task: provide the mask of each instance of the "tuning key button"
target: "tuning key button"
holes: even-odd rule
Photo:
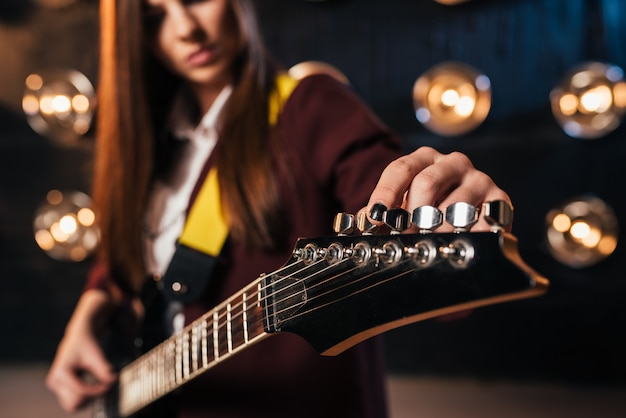
[[[356,226],[355,223],[355,219],[354,215],[347,213],[342,212],[337,214],[334,219],[333,225],[333,229],[339,236],[351,234],[354,230]]]
[[[503,200],[495,200],[497,201],[486,202],[483,204],[482,211],[485,221],[491,226],[491,230],[495,232],[500,230],[509,228],[512,224],[513,220],[513,209],[509,203]]]
[[[456,232],[464,232],[469,230],[478,220],[479,211],[476,206],[463,202],[458,202],[451,205],[446,209],[445,218],[446,222],[454,226]]]
[[[356,223],[359,231],[364,235],[371,235],[379,229],[379,226],[376,225],[369,221],[366,212],[360,212],[357,217]]]
[[[386,211],[383,216],[383,222],[391,228],[391,234],[398,234],[407,229],[410,225],[409,212],[403,209],[399,208],[394,208]]]
[[[412,214],[412,224],[418,227],[420,233],[429,233],[442,224],[443,220],[443,215],[441,211],[437,208],[433,206],[422,206],[415,209]]]

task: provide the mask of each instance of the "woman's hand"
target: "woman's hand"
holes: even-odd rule
[[[426,205],[437,206],[443,213],[449,205],[458,202],[467,202],[480,208],[484,202],[502,200],[511,205],[510,197],[495,184],[489,176],[475,168],[467,156],[458,152],[443,154],[429,147],[421,147],[412,153],[399,158],[388,165],[381,175],[378,183],[372,193],[366,210],[371,221],[376,224],[380,224],[383,212],[388,208],[402,207],[410,212],[415,208]],[[482,217],[472,230],[490,230],[487,223]],[[449,231],[453,227],[444,223],[437,231]]]
[[[74,412],[85,406],[93,399],[103,394],[109,389],[116,379],[116,375],[111,364],[107,360],[96,338],[95,325],[110,306],[109,297],[105,292],[98,290],[89,290],[82,295],[69,323],[64,336],[60,343],[55,357],[46,379],[46,385],[56,396],[62,408],[69,412]]]

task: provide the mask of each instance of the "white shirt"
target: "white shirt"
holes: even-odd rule
[[[221,91],[208,111],[198,125],[194,127],[190,120],[182,97],[175,101],[169,120],[169,126],[175,138],[183,141],[183,149],[180,160],[176,162],[172,176],[165,180],[160,179],[155,181],[151,190],[144,221],[144,254],[147,270],[151,274],[158,274],[163,275],[174,254],[176,242],[183,230],[190,198],[199,176],[204,165],[214,148],[218,138],[218,131],[221,112],[232,91],[232,86],[227,86]]]

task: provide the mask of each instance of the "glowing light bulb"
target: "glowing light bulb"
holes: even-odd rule
[[[557,260],[566,265],[575,268],[584,268],[596,264],[612,254],[617,246],[618,228],[618,223],[614,212],[606,203],[597,197],[589,196],[584,196],[571,199],[549,212],[546,218],[546,239],[550,252]]]
[[[96,100],[94,88],[85,75],[73,70],[51,70],[40,73],[30,74],[25,80],[25,90],[22,101],[22,108],[32,129],[41,134],[64,145],[75,145],[83,136],[89,132],[94,116]]]
[[[92,254],[99,242],[99,232],[96,226],[96,217],[94,211],[90,208],[91,200],[87,195],[77,191],[63,192],[56,190],[52,190],[47,193],[45,202],[38,208],[33,224],[35,241],[42,250],[55,259],[73,261],[80,261]]]
[[[621,122],[626,111],[626,83],[623,78],[624,74],[621,68],[611,64],[596,62],[591,62],[580,65],[569,72],[563,79],[560,84],[552,90],[550,95],[553,115],[566,134],[574,138],[595,139],[604,136],[618,127]]]
[[[416,119],[427,128],[436,133],[446,136],[455,136],[464,134],[474,129],[482,123],[489,113],[491,102],[491,84],[488,77],[468,65],[455,62],[447,62],[438,65],[428,70],[417,79],[413,87],[413,101]]]

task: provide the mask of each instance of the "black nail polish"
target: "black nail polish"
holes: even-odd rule
[[[379,203],[375,203],[372,207],[369,213],[370,218],[375,221],[379,222],[383,220],[383,216],[385,211],[387,211],[387,207],[383,204]]]

